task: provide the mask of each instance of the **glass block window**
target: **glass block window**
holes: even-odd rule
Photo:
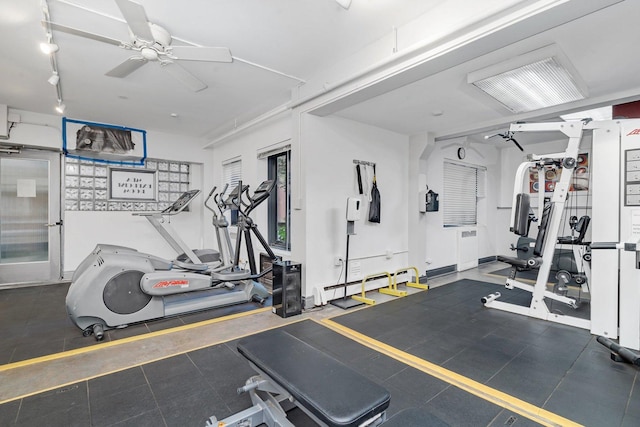
[[[189,190],[190,176],[190,167],[189,163],[165,160],[147,159],[144,166],[114,165],[113,167],[121,170],[128,169],[134,171],[142,169],[154,171],[156,178],[156,200],[109,200],[109,179],[111,166],[98,162],[76,159],[66,157],[65,161],[64,174],[64,202],[65,210],[76,211],[156,211],[165,209],[183,193]]]

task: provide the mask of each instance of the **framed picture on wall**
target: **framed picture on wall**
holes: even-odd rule
[[[143,170],[121,169],[111,168],[109,178],[109,199],[114,200],[134,200],[153,201],[157,200],[156,195],[156,172],[149,170]]]
[[[62,126],[63,146],[64,155],[81,159],[120,164],[143,165],[147,154],[146,143],[146,131],[127,127],[76,120],[64,117]]]

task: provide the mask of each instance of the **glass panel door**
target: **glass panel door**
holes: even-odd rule
[[[59,205],[60,201],[60,154],[35,150],[30,150],[15,154],[0,154],[0,284],[51,281],[60,279],[60,242],[61,226]]]

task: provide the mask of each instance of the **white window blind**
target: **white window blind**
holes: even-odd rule
[[[473,225],[477,225],[477,207],[478,183],[478,168],[471,165],[465,165],[452,162],[444,161],[444,175],[443,214],[445,227]]]
[[[240,159],[236,159],[228,162],[223,162],[223,176],[224,184],[228,184],[228,191],[233,190],[242,178],[242,163]]]
[[[258,149],[257,159],[267,159],[267,158],[281,153],[286,152],[291,150],[291,144],[287,143],[288,144],[279,145],[275,147],[273,146],[259,150]]]
[[[226,193],[227,195],[236,188],[238,184],[242,179],[242,164],[241,159],[239,157],[227,160],[222,163],[223,169],[223,176],[224,184],[228,185]],[[236,226],[238,219],[238,211],[231,208],[225,215],[231,226]]]

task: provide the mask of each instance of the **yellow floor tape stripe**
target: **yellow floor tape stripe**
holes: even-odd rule
[[[480,383],[437,365],[378,341],[356,331],[341,325],[330,319],[322,319],[320,323],[341,334],[374,350],[415,368],[419,370],[490,402],[519,414],[527,418],[546,426],[576,427],[581,425],[575,422],[500,391]]]
[[[202,326],[217,323],[246,316],[271,310],[271,307],[265,307],[257,309],[234,314],[204,321],[166,329],[111,341],[101,343],[89,346],[44,356],[6,364],[0,366],[0,372],[7,371],[13,369],[64,358],[77,355],[100,350],[132,342],[140,341],[151,338],[164,335],[196,328]]]
[[[236,335],[230,338],[226,338],[211,342],[204,345],[173,353],[164,355],[158,358],[146,360],[142,362],[125,366],[111,371],[85,377],[51,387],[45,388],[25,394],[0,401],[0,405],[49,391],[67,387],[71,385],[120,372],[126,370],[191,352],[221,344],[234,340],[241,339],[245,337],[269,330],[279,328],[285,325],[273,325],[268,327],[247,333]],[[199,326],[215,323],[224,320],[241,317],[245,315],[257,314],[271,308],[265,308],[209,320],[192,324]],[[53,357],[48,360],[58,359],[64,357],[72,356],[72,351],[55,354],[54,356],[61,355],[61,357]],[[165,330],[171,332],[176,332],[177,328],[179,330],[191,329],[192,325],[184,325],[189,327],[179,327]],[[300,319],[290,320],[289,324],[298,323],[307,319],[301,317]],[[97,349],[105,348],[101,344]],[[27,366],[30,364],[26,364],[22,366]],[[148,334],[140,337],[148,336]],[[117,340],[119,342],[125,340]],[[32,361],[37,359],[29,359]],[[73,354],[80,354],[81,352]]]

